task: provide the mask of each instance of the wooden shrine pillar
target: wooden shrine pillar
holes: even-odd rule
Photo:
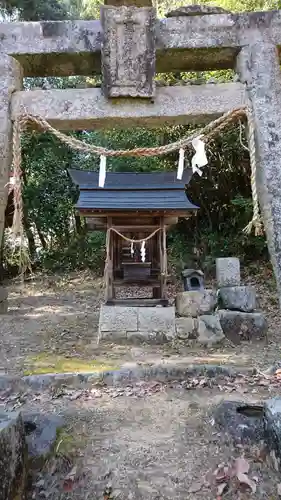
[[[113,267],[114,247],[113,243],[114,243],[113,231],[111,230],[112,226],[112,218],[108,216],[107,223],[106,246],[106,252],[105,275],[105,301],[112,300],[114,295],[113,284]]]
[[[166,242],[166,227],[164,221],[164,217],[160,217],[160,222],[159,241],[160,263],[160,298],[165,300],[166,296],[167,269],[167,265]]]

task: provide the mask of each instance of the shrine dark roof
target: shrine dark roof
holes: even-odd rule
[[[175,172],[137,173],[113,173],[111,172],[107,173],[104,188],[98,187],[98,180],[99,174],[95,172],[69,169],[69,174],[72,180],[78,187],[80,192],[78,201],[76,207],[79,211],[123,210],[158,210],[189,211],[198,209],[198,207],[192,204],[188,199],[185,192],[185,188],[191,179],[192,173],[191,169],[185,170],[182,180],[177,180]]]

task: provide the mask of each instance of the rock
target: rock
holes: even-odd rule
[[[12,500],[24,498],[27,478],[27,455],[23,421],[20,413],[16,412],[0,413],[0,500]]]
[[[220,310],[218,313],[223,331],[226,337],[234,343],[239,344],[243,340],[257,340],[266,337],[267,329],[268,328],[266,319],[264,315],[259,312],[253,313],[249,313],[237,311]]]
[[[168,12],[165,17],[174,17],[189,16],[187,17],[194,16],[198,16],[216,14],[227,14],[231,12],[219,7],[215,6],[201,5],[186,5],[188,6],[183,6],[176,9]]]
[[[206,289],[203,291],[188,291],[182,292],[177,294],[176,299],[176,308],[177,312],[180,316],[191,317],[196,317],[202,314],[210,314],[214,311],[217,301],[216,291],[211,289]]]
[[[246,312],[251,312],[255,310],[256,306],[256,292],[255,287],[251,286],[234,286],[232,287],[223,287],[219,289],[219,302],[221,302],[222,308],[225,309],[236,310]]]
[[[220,324],[219,317],[216,315],[203,315],[198,318],[198,335],[197,342],[200,344],[205,345],[209,347],[221,343],[225,338],[223,331]]]
[[[182,340],[191,339],[196,339],[197,335],[198,323],[196,318],[187,317],[183,317],[181,318],[176,318],[176,334],[177,338]]]
[[[8,292],[6,288],[0,285],[0,314],[6,314],[8,311]]]
[[[264,405],[264,417],[265,439],[270,450],[271,450],[270,455],[273,461],[275,469],[280,471],[281,457],[281,397],[276,397],[266,401]]]
[[[213,415],[215,423],[219,430],[224,432],[225,436],[230,438],[236,444],[257,443],[264,439],[264,424],[263,420],[264,412],[264,408],[259,405],[248,405],[244,402],[230,401],[222,401],[215,409]]]
[[[216,275],[217,283],[219,288],[229,286],[240,286],[240,262],[238,258],[230,257],[232,258],[216,258]]]
[[[28,454],[33,459],[41,459],[45,460],[51,451],[54,444],[56,442],[58,430],[64,425],[64,421],[62,417],[54,415],[45,415],[38,412],[32,413],[23,413],[23,419],[26,436],[26,440],[28,447]]]
[[[137,331],[138,327],[138,308],[134,307],[120,306],[112,306],[102,305],[100,309],[100,313],[99,328],[103,337],[103,332],[116,332]]]

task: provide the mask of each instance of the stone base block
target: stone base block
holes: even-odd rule
[[[264,405],[264,419],[265,435],[265,439],[270,450],[270,455],[272,464],[276,471],[281,471],[281,397],[276,397],[266,401]]]
[[[227,338],[236,344],[239,344],[243,340],[258,340],[262,338],[266,337],[267,329],[267,323],[266,319],[262,313],[249,313],[237,311],[220,310],[219,313],[220,322],[224,333]]]
[[[195,317],[206,314],[210,314],[214,311],[217,301],[217,295],[215,290],[211,289],[206,289],[203,291],[188,291],[182,292],[177,294],[176,299],[176,309],[179,316],[190,317]]]
[[[235,286],[231,287],[226,287],[220,288],[219,293],[219,298],[222,308],[225,309],[236,310],[244,312],[253,312],[256,308],[256,292],[255,287],[251,286]]]
[[[12,500],[25,498],[25,491],[27,475],[26,465],[27,461],[27,449],[25,440],[24,427],[21,415],[16,412],[11,412],[9,413],[1,413],[0,416],[0,499]]]
[[[216,259],[216,275],[217,283],[218,287],[233,286],[240,286],[240,262],[238,258],[230,257],[228,258],[220,258]]]
[[[225,338],[220,322],[218,315],[204,315],[198,318],[198,336],[197,340],[199,344],[208,346],[209,347],[216,345],[222,342]]]
[[[8,311],[8,290],[0,285],[0,314],[6,314]]]
[[[160,343],[171,340],[175,337],[176,332],[175,325],[175,307],[135,307],[102,305],[100,310],[99,329],[99,338],[111,341],[126,341],[135,343],[144,342],[153,342]]]
[[[196,318],[188,317],[182,317],[180,318],[176,318],[176,335],[178,339],[183,340],[192,339],[196,339],[198,335],[197,331],[198,329],[198,322]]]

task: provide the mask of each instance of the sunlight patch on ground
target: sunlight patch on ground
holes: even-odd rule
[[[117,369],[120,367],[101,360],[83,360],[76,357],[70,358],[72,357],[60,356],[43,352],[39,354],[28,358],[25,363],[26,367],[24,374],[27,375],[39,374],[56,373],[86,372],[99,372],[109,370]]]

